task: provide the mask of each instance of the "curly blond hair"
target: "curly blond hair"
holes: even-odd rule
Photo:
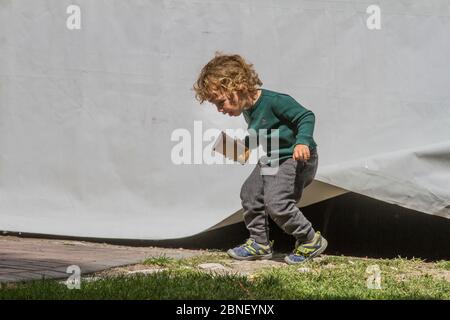
[[[246,62],[244,58],[237,54],[227,55],[220,52],[216,52],[214,57],[203,67],[197,80],[193,87],[196,99],[201,103],[213,100],[218,92],[225,94],[227,97],[231,97],[233,92],[237,92],[242,97],[246,100],[246,105],[251,102],[257,93],[258,88],[262,83],[253,67],[253,64]]]

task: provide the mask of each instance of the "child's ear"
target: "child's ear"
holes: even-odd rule
[[[233,92],[232,95],[231,100],[234,104],[235,103],[239,100],[242,100],[242,96],[240,92]]]

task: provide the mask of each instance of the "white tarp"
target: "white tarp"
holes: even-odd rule
[[[376,1],[381,10],[381,30],[369,30],[366,23],[371,14],[366,12],[372,1],[269,1],[239,1],[79,0],[81,29],[67,29],[67,7],[74,3],[64,0],[0,0],[0,230],[75,236],[140,239],[163,239],[189,236],[210,228],[240,209],[239,188],[254,165],[175,165],[171,160],[171,152],[177,142],[170,140],[175,129],[186,128],[194,140],[201,141],[201,133],[194,133],[194,121],[202,121],[202,133],[208,129],[247,128],[243,118],[227,118],[208,105],[198,106],[191,88],[201,67],[218,51],[241,54],[254,64],[267,89],[288,93],[316,114],[315,138],[319,152],[319,168],[315,183],[335,190],[326,196],[308,187],[305,197],[318,200],[342,193],[344,189],[434,215],[450,218],[450,0]]]

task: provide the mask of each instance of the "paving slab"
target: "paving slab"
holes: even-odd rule
[[[177,259],[193,257],[208,252],[204,250],[196,250],[148,247],[131,247],[89,242],[34,238],[25,238],[10,236],[0,236],[0,283],[26,281],[43,278],[50,279],[61,279],[68,278],[71,274],[66,272],[68,267],[72,265],[79,266],[82,275],[104,270],[109,268],[123,266],[138,263],[150,257],[164,256]]]

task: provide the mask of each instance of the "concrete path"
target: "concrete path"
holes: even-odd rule
[[[200,250],[173,249],[149,247],[131,247],[76,241],[54,240],[0,236],[0,282],[14,282],[45,278],[66,279],[72,274],[66,273],[68,266],[75,265],[80,267],[82,275],[99,271],[114,267],[138,263],[149,257],[155,257],[163,255],[173,258],[187,258],[204,253]]]

